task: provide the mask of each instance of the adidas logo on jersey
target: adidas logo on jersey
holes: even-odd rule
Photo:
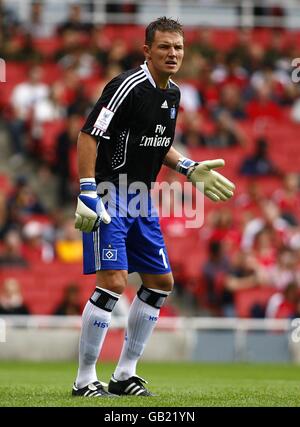
[[[168,104],[166,100],[165,100],[161,106],[161,108],[167,109],[168,108]]]

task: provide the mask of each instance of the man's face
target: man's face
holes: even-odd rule
[[[179,69],[183,60],[184,52],[183,37],[179,33],[175,32],[166,32],[156,31],[155,34],[154,40],[151,46],[145,45],[144,50],[146,57],[148,63],[151,63],[154,69],[158,74],[171,75],[175,74]]]

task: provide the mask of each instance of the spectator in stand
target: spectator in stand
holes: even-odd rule
[[[278,106],[287,104],[288,105],[292,102],[288,98],[293,96],[293,92],[289,86],[292,85],[290,73],[290,70],[285,70],[281,64],[278,64],[278,68],[274,69],[270,66],[264,65],[258,70],[254,72],[251,78],[251,86],[256,92],[260,93],[262,89],[266,88],[267,89],[264,94],[267,95],[268,90],[270,92],[269,97],[265,102],[266,106],[261,105],[260,107],[261,109],[265,108],[264,114],[272,117],[272,113],[276,112],[273,105],[273,110],[271,110],[272,102]],[[268,107],[271,111],[266,111]],[[277,112],[275,117],[277,119]],[[279,112],[278,115],[279,118]]]
[[[73,53],[76,49],[78,45],[82,44],[82,39],[81,41],[80,33],[71,29],[69,29],[64,31],[60,38],[60,45],[59,49],[55,51],[54,58],[55,62],[59,62],[62,58],[68,55]]]
[[[61,85],[57,84],[53,84],[50,89],[47,97],[39,100],[35,104],[33,109],[31,135],[32,133],[32,148],[33,154],[40,154],[40,143],[43,137],[43,124],[49,122],[55,121],[64,118],[66,113],[65,108],[61,103],[62,91]]]
[[[280,211],[278,207],[272,200],[264,199],[261,204],[261,211],[260,215],[253,219],[248,222],[244,228],[242,238],[241,245],[242,249],[248,251],[252,250],[255,240],[256,235],[262,230],[266,227],[274,231],[273,238],[273,245],[277,248],[281,247],[286,240],[289,229],[289,225],[280,215]]]
[[[55,32],[55,26],[50,20],[45,18],[44,9],[44,3],[41,1],[35,0],[31,2],[30,8],[30,12],[29,16],[24,25],[25,31],[30,34],[35,38],[49,38],[53,36]]]
[[[275,229],[269,226],[266,226],[260,230],[255,236],[253,246],[253,254],[260,267],[267,272],[272,270],[276,264],[277,255],[278,251],[278,246]]]
[[[208,28],[203,28],[199,27],[197,31],[194,39],[190,44],[189,49],[193,52],[195,52],[210,61],[214,61],[217,51],[212,39],[213,35],[213,32]]]
[[[55,309],[53,313],[53,315],[81,315],[82,309],[80,301],[80,291],[78,286],[76,283],[74,283],[68,284],[64,290],[64,295],[62,300],[59,304]]]
[[[264,199],[264,196],[261,185],[258,182],[251,180],[247,185],[244,192],[243,192],[235,198],[236,212],[240,218],[243,224],[248,222],[255,217],[259,216],[261,212],[260,208],[261,204]]]
[[[188,148],[206,146],[207,137],[204,133],[203,129],[204,121],[203,116],[199,112],[193,111],[194,112],[188,111],[181,112],[183,123],[182,122],[183,127],[182,131],[179,135],[179,141]]]
[[[56,81],[55,85],[59,88],[56,89],[60,92],[60,102],[62,106],[66,109],[75,102],[77,97],[80,90],[80,86],[82,86],[82,82],[81,82],[75,67],[71,66],[63,70],[63,73],[60,79]]]
[[[82,5],[80,4],[72,4],[70,5],[69,6],[69,15],[66,21],[59,25],[57,29],[58,34],[62,34],[62,35],[67,31],[75,31],[79,33],[90,35],[93,29],[93,25],[89,22],[84,22],[84,21],[82,17]]]
[[[9,221],[12,226],[18,227],[26,223],[32,216],[37,215],[46,215],[46,211],[44,207],[28,182],[26,177],[22,176],[19,176],[16,181],[16,184],[13,192],[8,201],[8,209]]]
[[[94,26],[91,33],[89,40],[89,50],[92,55],[99,60],[100,64],[102,62],[100,59],[104,53],[109,51],[111,44],[112,41],[110,37],[106,35],[105,26],[99,24]]]
[[[94,83],[92,88],[88,94],[88,98],[90,102],[95,103],[96,103],[99,97],[107,83],[122,72],[122,68],[119,65],[115,64],[109,64],[105,69],[105,73],[102,78],[102,79]]]
[[[210,137],[206,139],[206,143],[208,147],[228,148],[234,146],[242,145],[242,146],[246,145],[246,136],[242,130],[235,121],[226,110],[219,112],[215,121],[215,131]]]
[[[63,118],[65,114],[65,108],[61,105],[62,89],[59,84],[54,83],[49,89],[48,96],[44,98],[38,100],[35,104],[33,110],[33,128],[39,128],[43,122],[49,122]],[[37,131],[32,133],[37,137],[38,132]]]
[[[290,282],[282,292],[278,292],[273,295],[269,300],[266,309],[266,318],[291,319],[299,317],[300,315],[299,305],[300,301],[299,289],[296,283]]]
[[[8,5],[8,1],[0,0],[0,34],[4,34],[3,35],[4,38],[8,37],[14,34],[15,30],[18,26],[18,20],[16,11],[14,9],[13,4],[12,6]]]
[[[69,105],[67,109],[67,114],[69,117],[74,115],[78,115],[84,117],[89,113],[92,104],[91,101],[86,93],[85,89],[83,85],[79,85],[74,92],[74,96],[75,95],[73,100]]]
[[[299,175],[296,173],[287,173],[283,178],[283,187],[275,191],[273,195],[273,199],[280,209],[281,211],[281,217],[285,219],[291,226],[295,226],[299,225],[300,221],[300,196]]]
[[[264,56],[264,64],[274,69],[275,68],[277,63],[281,58],[285,56],[285,54],[283,50],[283,40],[282,35],[280,32],[276,31],[272,31],[270,43],[269,44],[266,48]]]
[[[106,68],[110,65],[116,65],[121,68],[122,71],[125,70],[126,64],[126,60],[129,50],[124,39],[119,38],[114,40],[113,41],[109,50],[105,52],[99,52],[98,59],[102,67]]]
[[[123,64],[124,69],[127,70],[138,67],[144,62],[144,56],[140,45],[139,40],[136,39],[132,41],[132,44],[130,50],[124,59]]]
[[[19,42],[13,40],[12,38],[8,44],[5,55],[6,60],[10,61],[14,61],[22,63],[33,64],[39,64],[43,59],[43,54],[40,50],[36,48],[32,35],[28,33],[23,35]]]
[[[216,241],[221,243],[222,247],[223,253],[229,254],[233,253],[238,250],[239,250],[241,238],[241,232],[234,221],[232,209],[227,208],[223,208],[216,210],[212,210],[207,216],[206,223],[203,227],[202,231],[204,239],[208,242]]]
[[[58,137],[56,145],[56,164],[55,168],[58,175],[59,185],[59,192],[58,196],[60,204],[65,204],[70,202],[74,196],[73,191],[72,184],[77,176],[77,164],[75,160],[76,154],[78,133],[82,124],[80,115],[76,114],[71,114],[66,121],[66,128]]]
[[[53,261],[54,257],[54,253],[52,245],[44,239],[43,232],[43,226],[40,222],[36,221],[29,221],[23,228],[24,245],[24,249],[23,251],[24,257],[29,264],[40,263],[49,263]]]
[[[31,313],[28,308],[24,302],[19,283],[16,279],[12,278],[7,278],[3,283],[2,288],[0,292],[0,315],[26,315]]]
[[[232,259],[230,268],[229,273],[225,279],[224,283],[225,287],[222,304],[223,304],[223,312],[225,316],[230,317],[235,317],[234,298],[234,293],[239,290],[244,289],[249,289],[257,286],[261,284],[261,279],[260,270],[257,262],[251,253],[248,253],[241,251],[235,253]]]
[[[72,283],[67,285],[64,291],[64,296],[62,300],[58,306],[54,309],[53,315],[81,315],[82,311],[82,307],[80,299],[80,289],[76,283]],[[124,317],[128,315],[130,304],[127,297],[123,294],[119,301],[120,303],[113,315],[115,317]]]
[[[288,284],[292,282],[297,285],[298,289],[300,289],[300,279],[299,258],[296,252],[291,249],[286,247],[282,247],[279,252],[276,265],[275,264],[270,268],[264,270],[263,273],[265,278],[265,282],[274,287],[280,291],[284,291],[288,285]]]
[[[240,170],[240,174],[246,176],[251,176],[255,177],[262,176],[270,176],[274,175],[277,176],[281,173],[279,169],[272,161],[269,156],[268,147],[268,141],[264,138],[260,138],[256,140],[255,147],[255,152],[251,155],[244,158],[241,165]]]
[[[223,296],[224,290],[224,286],[225,278],[229,271],[230,263],[229,265],[229,260],[224,253],[224,249],[221,241],[212,241],[209,243],[208,254],[208,258],[203,267],[202,274],[203,272],[203,278],[206,290],[205,294],[206,294],[207,301],[206,302],[213,315],[221,316],[223,314],[222,309]]]
[[[74,222],[73,218],[67,218],[62,226],[61,235],[57,237],[55,249],[56,249],[56,256],[59,261],[67,263],[70,262],[80,262],[82,259],[82,248],[81,235],[78,230],[74,228]]]
[[[12,229],[5,234],[3,241],[3,248],[0,254],[0,267],[27,267],[28,264],[24,257],[22,253],[22,241],[21,236],[17,230]]]
[[[267,80],[262,83],[257,85],[254,92],[254,99],[250,101],[247,105],[246,110],[247,116],[251,119],[255,120],[259,118],[264,120],[275,121],[281,119],[282,116],[282,112],[279,106],[273,99],[273,86],[274,86],[272,81]]]
[[[248,48],[249,58],[249,62],[247,70],[251,75],[253,73],[257,70],[261,69],[263,65],[264,57],[265,50],[263,46],[259,43],[253,41],[249,44]]]
[[[221,91],[221,95],[220,102],[216,109],[214,114],[217,118],[219,114],[224,111],[230,115],[233,120],[242,120],[246,118],[246,114],[244,105],[242,99],[240,90],[238,86],[234,84],[228,84],[224,85]]]
[[[229,59],[224,56],[224,61],[222,57],[222,65],[219,69],[219,74],[216,68],[213,74],[214,78],[216,78],[216,82],[221,88],[229,85],[233,85],[241,90],[245,89],[245,88],[248,83],[248,74],[246,70],[242,65],[240,60],[237,58],[233,59]]]
[[[93,77],[96,72],[96,61],[95,57],[88,52],[86,48],[82,43],[78,43],[73,47],[71,51],[62,56],[58,63],[59,66],[64,69],[67,69],[71,67],[75,70],[77,74],[80,79],[87,79]]]
[[[13,146],[14,153],[19,155],[18,159],[26,154],[27,150],[26,132],[30,122],[35,103],[39,100],[46,98],[49,93],[49,87],[42,82],[43,74],[43,69],[39,66],[34,66],[30,68],[28,75],[28,80],[15,86],[11,98],[11,104],[13,111],[13,116],[11,120],[8,124],[11,139]]]
[[[202,105],[200,94],[194,84],[188,82],[183,73],[180,78],[179,75],[176,80],[177,84],[180,86],[181,94],[181,99],[180,108],[185,112],[195,113],[199,111]]]
[[[216,84],[216,83],[213,77],[213,70],[212,65],[207,60],[203,60],[201,64],[198,74],[197,78],[198,82],[198,87],[202,101],[203,101],[203,106],[207,112],[213,111],[218,106],[220,97],[220,91]]]
[[[251,63],[249,48],[253,43],[251,30],[248,28],[241,28],[237,33],[237,40],[233,47],[227,52],[227,58],[230,62],[233,59],[238,59],[245,70],[250,70],[250,61]]]

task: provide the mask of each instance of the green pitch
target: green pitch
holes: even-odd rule
[[[77,369],[76,363],[0,362],[0,406],[4,407],[19,406],[73,406],[136,407],[140,406],[145,407],[166,406],[175,407],[218,406],[300,406],[300,367],[292,365],[222,364],[172,363],[140,363],[138,374],[149,380],[149,389],[157,394],[157,397],[146,398],[140,397],[124,397],[113,399],[96,399],[75,398],[70,396],[71,388]],[[110,364],[100,364],[98,368],[99,379],[108,382],[114,366]]]

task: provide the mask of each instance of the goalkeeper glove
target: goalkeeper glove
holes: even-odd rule
[[[209,160],[201,162],[195,162],[192,160],[184,158],[179,161],[176,167],[177,171],[186,175],[188,179],[197,189],[202,190],[207,197],[216,202],[221,200],[226,201],[233,196],[233,193],[235,189],[235,185],[221,174],[213,170],[212,169],[224,166],[226,162],[222,159]],[[204,189],[201,184],[202,182],[204,186]]]
[[[75,228],[76,228],[84,232],[89,232],[97,230],[102,220],[106,224],[111,223],[111,218],[107,212],[101,199],[98,195],[96,191],[96,183],[94,178],[84,178],[80,180],[80,188],[81,192],[77,199],[77,206],[75,214]]]

